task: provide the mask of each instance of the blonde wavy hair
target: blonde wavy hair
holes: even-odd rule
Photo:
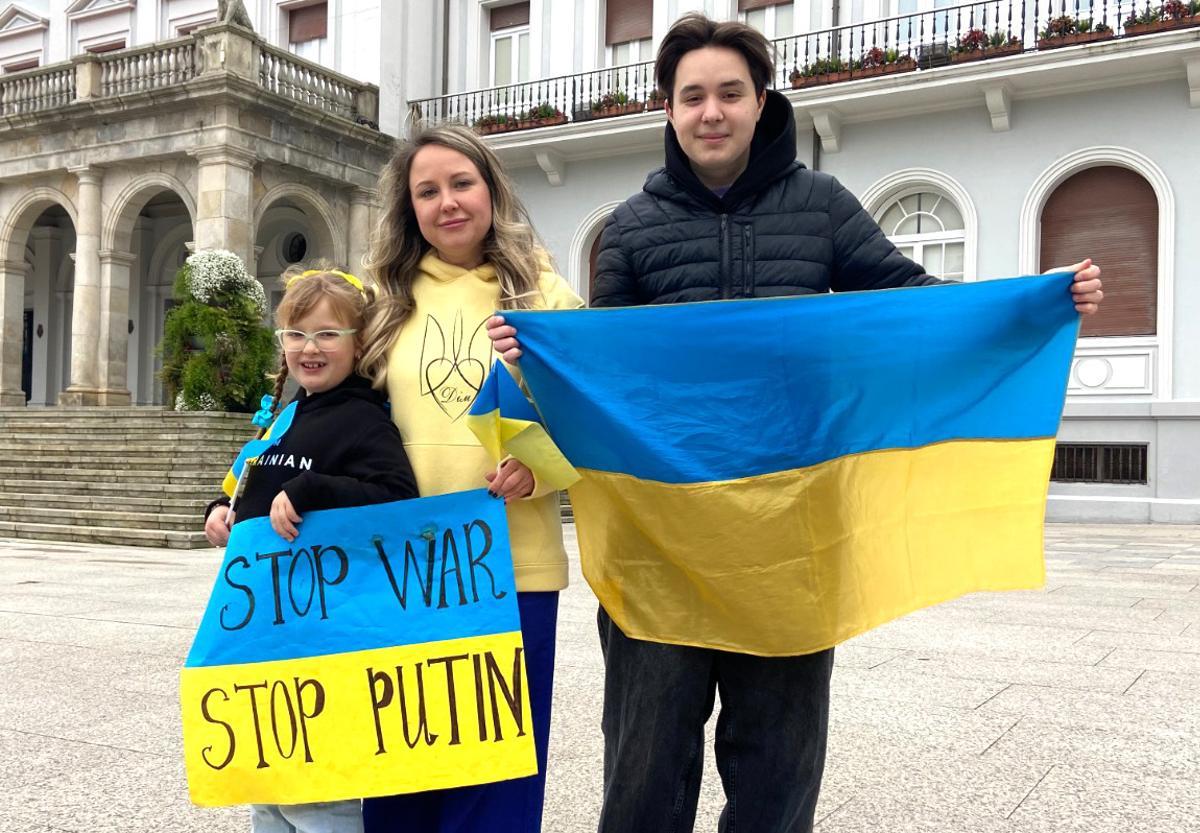
[[[381,180],[384,211],[364,264],[375,285],[377,297],[368,316],[359,371],[371,379],[376,389],[384,386],[388,353],[416,305],[412,288],[420,261],[432,247],[419,230],[409,185],[412,163],[419,150],[435,144],[461,153],[473,163],[489,190],[492,208],[492,226],[483,242],[483,259],[495,269],[500,289],[501,309],[529,309],[539,292],[539,272],[553,265],[532,228],[527,213],[495,154],[475,133],[463,126],[446,124],[425,128],[401,146],[385,168]]]

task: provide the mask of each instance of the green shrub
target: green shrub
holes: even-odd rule
[[[258,281],[246,274],[239,257],[230,252],[215,250],[193,254],[176,275],[174,294],[178,304],[168,312],[159,349],[162,360],[161,378],[166,385],[168,400],[176,410],[255,412],[261,396],[272,389],[268,374],[277,368],[278,356],[271,330],[261,323],[266,311],[265,293]]]

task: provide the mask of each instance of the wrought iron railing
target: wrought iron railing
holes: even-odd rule
[[[773,88],[805,87],[907,71],[928,70],[943,66],[1200,25],[1200,0],[1167,0],[1155,3],[1135,0],[986,0],[812,32],[775,40],[777,70]],[[408,117],[410,125],[452,121],[472,125],[485,133],[574,122],[662,108],[662,97],[655,87],[652,61],[411,101]]]

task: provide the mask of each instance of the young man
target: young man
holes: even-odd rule
[[[593,306],[626,306],[916,286],[940,282],[897,250],[855,198],[829,174],[810,171],[797,161],[793,110],[782,94],[766,89],[774,73],[770,44],[758,32],[737,22],[716,23],[700,15],[686,15],[672,27],[659,48],[655,80],[667,96],[666,167],[651,174],[642,191],[617,208],[603,231],[594,286]],[[721,832],[804,833],[811,831],[825,758],[832,650],[804,656],[768,658],[627,638],[601,608],[598,619],[607,672],[603,714],[605,794],[599,833],[686,833],[693,829],[702,769],[705,724],[719,692],[722,708],[716,725],[715,756],[727,798],[720,822]],[[1086,261],[1067,270],[1077,273],[1072,291],[1080,312],[1093,313],[1101,299],[1099,269]],[[521,355],[515,331],[496,316],[488,329],[498,352],[511,362]]]

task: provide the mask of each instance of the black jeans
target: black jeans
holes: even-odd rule
[[[601,608],[597,619],[606,668],[602,725],[605,739],[603,804],[599,833],[691,833],[695,820],[704,752],[704,726],[713,709],[715,692],[720,692],[721,708],[716,727],[715,754],[727,801],[718,825],[719,833],[810,833],[825,760],[833,649],[805,656],[770,658],[643,641],[626,637]]]

